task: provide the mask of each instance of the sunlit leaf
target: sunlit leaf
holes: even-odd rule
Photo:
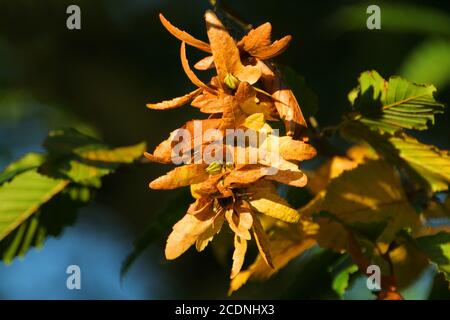
[[[430,124],[434,124],[436,114],[444,112],[444,105],[438,102],[434,99],[434,95],[436,88],[432,85],[426,85],[416,84],[396,76],[390,77],[387,81],[380,76],[376,71],[368,71],[361,74],[357,91],[357,95],[353,94],[354,90],[349,96],[350,100],[358,114],[353,117],[373,129],[382,132],[394,133],[402,129],[409,129],[424,130],[428,128]]]
[[[363,140],[370,144],[383,159],[405,170],[413,180],[434,192],[447,190],[450,179],[450,158],[448,150],[440,150],[435,146],[423,144],[411,137],[405,134],[400,134],[394,137],[387,135],[382,135],[369,129],[357,122],[351,120],[341,127],[341,134],[345,137],[352,140]]]
[[[263,187],[258,186],[250,188],[248,191],[251,195],[250,203],[253,208],[262,213],[289,223],[295,223],[299,221],[300,217],[299,213],[294,209],[290,207],[286,200],[279,196],[276,190],[273,186],[274,185],[266,184],[262,186]]]
[[[38,211],[39,207],[63,190],[69,182],[66,180],[53,179],[42,175],[33,170],[31,170],[18,175],[10,182],[3,184],[0,188],[0,241],[13,231],[32,215]]]
[[[349,283],[350,275],[358,271],[358,267],[354,264],[351,264],[351,265],[338,272],[337,274],[333,279],[332,286],[333,290],[337,293],[340,298],[343,298],[345,292],[349,285]]]
[[[289,225],[286,227],[277,227],[271,231],[270,240],[270,249],[271,265],[268,265],[264,257],[261,253],[251,265],[245,270],[240,272],[230,283],[229,294],[237,290],[250,279],[264,280],[270,277],[284,267],[293,259],[301,255],[316,244],[314,237],[316,229],[310,227],[308,223],[296,225]]]
[[[189,164],[189,165],[181,166],[174,169],[165,175],[158,178],[152,181],[149,186],[153,189],[174,189],[179,187],[186,186],[193,184],[199,183],[205,180],[209,177],[209,173],[206,170],[206,165]]]
[[[310,204],[301,209],[300,213],[305,215],[318,214],[323,211],[330,212],[332,216],[321,214],[318,222],[321,227],[318,239],[320,245],[331,245],[335,249],[340,248],[339,242],[329,241],[339,233],[339,238],[345,242],[345,233],[337,227],[340,223],[346,227],[353,227],[369,233],[370,229],[385,225],[376,236],[376,241],[382,243],[390,243],[395,237],[397,233],[404,228],[416,229],[419,224],[419,218],[403,192],[399,177],[392,167],[380,160],[371,160],[350,171],[346,171],[331,181],[326,190],[318,194]],[[364,225],[369,229],[366,231]],[[377,234],[379,230],[374,230]]]
[[[42,164],[44,160],[44,156],[42,154],[34,153],[29,153],[14,162],[10,164],[0,172],[0,185],[7,181],[11,179],[15,176],[25,171],[37,168]]]
[[[245,256],[247,249],[247,240],[246,240],[242,238],[237,235],[235,235],[234,243],[235,249],[233,255],[233,263],[230,278],[233,279],[240,271],[244,262]]]
[[[1,258],[5,264],[11,263],[15,257],[24,257],[27,252],[33,247],[39,248],[43,246],[44,240],[50,236],[59,236],[65,227],[75,222],[78,210],[90,200],[92,196],[92,192],[86,187],[74,186],[69,186],[56,195],[47,202],[40,206],[37,212],[24,221],[12,232],[0,242],[0,254]]]
[[[165,252],[166,258],[169,260],[176,259],[194,244],[201,235],[213,224],[216,213],[212,210],[196,215],[187,214],[173,226],[173,232],[168,236]]]

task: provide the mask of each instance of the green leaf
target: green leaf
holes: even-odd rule
[[[31,153],[6,167],[0,174],[0,255],[5,263],[9,263],[17,256],[24,256],[31,246],[41,246],[47,236],[58,236],[64,227],[74,222],[77,210],[91,199],[92,190],[87,187],[101,187],[101,177],[112,172],[122,164],[131,163],[140,158],[145,150],[145,143],[125,147],[111,148],[97,139],[83,134],[73,129],[52,131],[44,142],[44,146],[49,153],[45,155]]]
[[[38,211],[26,220],[17,228],[0,242],[0,256],[5,264],[10,264],[15,257],[23,257],[31,247],[41,247],[45,239],[49,236],[58,236],[62,233],[63,228],[74,223],[76,219],[76,215],[79,208],[87,203],[91,198],[91,192],[88,188],[77,186],[69,186],[40,207]]]
[[[304,117],[307,118],[314,116],[317,112],[319,108],[318,98],[314,91],[308,86],[304,77],[299,74],[294,70],[290,67],[276,64],[280,70],[284,79],[289,87],[293,92],[302,110]]]
[[[438,267],[439,271],[443,273],[448,281],[450,281],[450,233],[443,231],[433,235],[429,235],[417,238],[415,240],[419,248],[427,254],[431,261],[435,263]]]
[[[0,185],[11,179],[15,176],[25,171],[37,168],[39,166],[43,163],[45,157],[41,154],[35,153],[29,153],[24,156],[16,161],[8,165],[4,170],[0,172]]]
[[[387,132],[392,134],[403,129],[409,129],[424,130],[428,128],[430,124],[434,124],[435,120],[435,114],[442,113],[445,109],[444,105],[436,101],[433,96],[436,89],[433,85],[422,85],[413,83],[396,76],[390,77],[388,81],[384,80],[376,71],[368,71],[361,74],[359,81],[359,85],[357,92],[353,91],[349,94],[349,98],[357,113],[353,115],[353,119],[360,121],[371,129],[381,132]]]
[[[449,151],[440,151],[437,147],[420,143],[416,139],[406,136],[402,138],[394,137],[388,139],[398,151],[399,149],[399,157],[408,163],[410,167],[405,169],[410,170],[414,170],[424,181],[431,190],[435,192],[447,190],[450,183],[450,155]]]
[[[51,154],[54,156],[64,156],[76,154],[79,155],[88,150],[94,150],[108,147],[104,143],[97,139],[93,137],[84,134],[72,128],[68,129],[51,131],[48,135],[43,144],[44,148]]]
[[[67,185],[69,181],[49,178],[40,174],[35,171],[27,171],[17,176],[10,182],[3,184],[0,188],[0,242],[9,234],[32,215],[38,211],[39,207],[64,189]]]
[[[387,161],[405,170],[413,181],[434,192],[443,191],[447,190],[450,182],[450,156],[449,151],[440,150],[435,146],[423,144],[411,137],[404,134],[394,137],[387,134],[383,135],[369,129],[357,121],[348,121],[340,127],[341,135],[345,138],[354,141],[364,141],[371,145],[379,155]]]
[[[338,295],[341,299],[344,297],[345,292],[349,285],[349,283],[350,275],[358,271],[358,269],[357,265],[353,264],[351,264],[351,265],[339,271],[333,279],[332,283],[332,287],[333,289]]]
[[[146,148],[145,143],[141,143],[129,146],[116,148],[111,148],[100,141],[96,139],[82,134],[77,131],[71,129],[51,132],[45,141],[44,146],[48,151],[49,154],[47,162],[42,166],[42,172],[50,176],[70,180],[79,184],[96,187],[100,186],[100,178],[114,171],[122,164],[128,164],[133,162],[141,157]]]

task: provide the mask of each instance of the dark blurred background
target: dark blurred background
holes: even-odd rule
[[[144,140],[151,149],[187,120],[201,115],[188,106],[165,112],[149,111],[144,104],[184,94],[194,88],[183,73],[179,59],[179,42],[166,32],[159,22],[158,13],[162,11],[173,24],[206,41],[203,12],[210,7],[207,0],[70,0],[0,0],[0,168],[28,151],[42,151],[40,144],[50,129],[72,126],[99,136],[112,145],[132,144]],[[122,261],[132,249],[132,241],[147,228],[156,215],[174,209],[180,217],[189,202],[185,191],[149,191],[148,182],[168,170],[164,165],[151,164],[126,168],[104,179],[104,185],[93,204],[80,212],[78,222],[57,239],[49,239],[41,251],[33,250],[22,260],[17,260],[10,266],[0,266],[0,298],[91,298],[95,299],[136,298],[224,298],[228,288],[229,257],[209,248],[200,254],[192,250],[173,262],[166,262],[162,251],[170,228],[140,257],[121,282],[119,273]],[[320,109],[316,117],[321,126],[334,125],[349,108],[346,95],[355,85],[360,72],[376,68],[385,78],[398,73],[410,80],[435,84],[438,89],[438,99],[448,104],[450,93],[450,13],[448,1],[396,1],[376,2],[350,1],[230,0],[226,3],[243,19],[256,26],[267,21],[272,22],[274,39],[292,33],[293,40],[289,49],[278,60],[300,72],[318,96]],[[295,261],[267,282],[249,284],[231,298],[336,298],[330,288],[330,275],[326,267],[337,257],[329,252],[314,250]],[[433,280],[435,273],[430,267],[419,280],[404,291],[405,297],[419,299],[445,295],[445,285],[440,277]],[[418,137],[423,141],[445,149],[450,147],[449,115],[438,116],[436,127]],[[70,264],[79,264],[82,272],[82,291],[68,291],[65,286],[65,269]],[[66,27],[66,7],[75,3],[81,7],[82,30],[69,31]],[[366,29],[366,9],[369,4],[378,4],[381,8],[382,30]],[[361,279],[356,279],[345,298],[371,298]],[[191,62],[203,55],[190,48],[188,52]]]

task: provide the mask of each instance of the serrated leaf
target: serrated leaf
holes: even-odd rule
[[[429,185],[434,192],[447,190],[450,182],[450,153],[447,151],[442,151],[435,147],[435,146],[423,144],[413,138],[405,136],[403,138],[393,137],[389,139],[395,148],[399,150],[399,156],[409,164]]]
[[[410,82],[397,76],[390,77],[388,81],[384,79],[375,71],[368,71],[361,74],[359,81],[358,95],[353,91],[349,96],[350,101],[358,113],[353,117],[372,129],[382,132],[394,133],[404,129],[426,130],[430,124],[434,124],[436,114],[443,113],[445,106],[434,99],[434,95],[436,88],[432,85],[423,85]]]
[[[32,215],[38,211],[39,207],[63,190],[69,183],[67,180],[63,180],[53,179],[42,175],[33,170],[21,174],[17,176],[10,182],[5,184],[0,187],[0,241],[2,240],[22,223]]]
[[[387,135],[382,135],[367,128],[363,125],[355,121],[350,121],[341,127],[341,134],[346,138],[352,140],[362,140],[370,144],[380,156],[393,165],[395,165],[405,170],[413,180],[434,192],[447,190],[450,179],[450,158],[448,150],[440,150],[435,146],[423,144],[411,137],[405,134],[400,134],[394,137]]]
[[[24,257],[27,252],[33,247],[41,247],[46,238],[50,236],[59,236],[65,227],[75,222],[78,209],[89,201],[92,197],[91,192],[88,188],[77,186],[69,186],[40,207],[38,211],[29,218],[0,242],[0,256],[5,264],[11,263],[15,257]]]
[[[64,226],[74,222],[77,209],[91,199],[91,190],[86,187],[72,183],[77,181],[82,185],[100,187],[100,177],[113,171],[121,164],[130,163],[141,157],[145,149],[144,143],[126,147],[111,148],[95,138],[87,136],[73,129],[64,130],[52,131],[44,142],[44,147],[49,151],[47,155],[31,153],[8,166],[0,175],[0,254],[4,263],[9,263],[17,256],[24,256],[31,246],[41,246],[47,236],[60,234]]]
[[[52,131],[44,142],[44,146],[48,151],[48,159],[42,166],[41,171],[50,176],[63,179],[67,179],[80,184],[96,187],[100,187],[100,178],[116,170],[122,164],[128,164],[140,158],[143,154],[146,148],[145,143],[141,143],[125,147],[111,148],[97,139],[85,135],[73,129]]]

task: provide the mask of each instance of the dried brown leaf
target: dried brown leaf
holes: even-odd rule
[[[200,111],[206,113],[222,113],[223,111],[223,105],[221,105],[219,99],[218,101],[218,96],[212,94],[208,92],[203,92],[203,93],[194,98],[194,99],[191,103],[192,107],[200,108]]]
[[[250,196],[250,200],[249,202],[253,209],[259,212],[272,217],[288,223],[297,223],[300,219],[299,213],[289,205],[285,199],[279,196],[274,185],[268,181],[265,181],[251,186],[246,189]]]
[[[207,11],[205,14],[205,18],[208,36],[214,60],[215,65],[220,82],[223,88],[224,79],[229,73],[234,75],[235,71],[238,70],[241,64],[239,51],[233,39],[216,15],[211,11]]]
[[[251,236],[249,230],[252,225],[252,218],[251,214],[249,210],[243,211],[245,210],[241,210],[238,213],[235,209],[231,208],[225,212],[225,217],[227,220],[231,229],[232,229],[235,234],[246,240],[250,240]]]
[[[203,197],[198,199],[193,203],[189,206],[187,213],[190,214],[194,215],[201,214],[207,211],[209,211],[213,209],[213,199]]]
[[[150,188],[155,189],[173,189],[201,182],[208,179],[209,175],[206,171],[206,165],[189,164],[184,166],[178,167],[169,172],[165,175],[158,178],[152,181],[149,185]]]
[[[230,187],[246,186],[247,185],[255,182],[264,176],[264,172],[261,165],[248,164],[243,166],[237,170],[232,171],[225,177],[224,181],[224,185]]]
[[[271,44],[271,36],[272,28],[271,23],[267,22],[249,31],[247,35],[242,38],[238,43],[238,47],[251,54],[260,48],[268,46]]]
[[[264,60],[270,59],[282,53],[287,49],[290,42],[292,38],[290,35],[288,35],[279,40],[275,41],[271,45],[263,47],[258,48],[251,53],[251,55],[259,59]]]
[[[260,66],[263,75],[261,79],[266,89],[273,97],[275,106],[281,118],[285,121],[286,129],[288,135],[297,135],[301,127],[307,127],[306,121],[303,116],[301,109],[296,98],[293,93],[282,80],[281,75],[274,67],[270,67],[265,63],[259,60],[258,65]]]
[[[172,134],[169,138],[158,145],[152,154],[145,152],[144,155],[146,158],[153,162],[167,163],[171,163],[172,157],[172,149],[171,145],[172,139]]]
[[[215,217],[212,225],[203,233],[199,236],[195,243],[197,251],[201,252],[202,251],[206,248],[210,241],[212,241],[213,237],[220,232],[222,226],[225,219],[223,212],[218,212]]]
[[[284,136],[277,138],[280,157],[286,160],[299,161],[308,160],[316,156],[317,152],[314,147],[310,144],[300,141],[292,139],[292,137],[288,136]]]
[[[240,53],[235,42],[221,22],[212,11],[207,11],[205,15],[205,19],[207,27],[207,31],[216,69],[221,87],[225,92],[230,91],[224,83],[227,75],[231,74],[241,81],[245,81],[251,84],[256,83],[261,76],[261,71],[259,66],[243,65],[240,59]]]
[[[205,197],[214,196],[218,194],[220,192],[217,187],[218,182],[222,179],[225,174],[221,172],[221,174],[212,175],[206,180],[200,183],[191,185],[191,192],[194,197]]]
[[[211,69],[215,67],[214,60],[213,56],[208,56],[198,61],[194,66],[194,68],[198,70],[202,70],[202,71]]]
[[[247,52],[252,56],[261,60],[270,59],[280,54],[286,50],[290,42],[292,37],[290,35],[283,37],[283,38],[272,43],[271,38],[272,26],[268,22],[260,26],[255,29],[249,30],[251,31],[238,42],[238,47]]]
[[[268,175],[267,174],[266,179],[275,181],[292,186],[297,187],[303,187],[307,184],[308,180],[307,176],[301,171],[300,170],[296,171],[284,170],[286,171],[279,170],[276,174],[272,175]]]
[[[260,253],[262,257],[266,263],[269,267],[274,268],[272,261],[270,250],[270,243],[265,232],[263,227],[259,219],[256,214],[252,212],[253,221],[253,225],[252,227],[257,246]]]
[[[167,240],[165,251],[165,255],[168,260],[171,260],[177,258],[193,245],[202,234],[210,228],[214,221],[215,213],[212,211],[206,211],[201,214],[195,215],[187,214],[173,226],[173,229]]]
[[[188,77],[191,81],[194,84],[198,87],[203,89],[213,94],[216,94],[215,90],[209,87],[197,77],[190,67],[189,62],[186,55],[186,49],[185,42],[182,42],[180,49],[180,55],[183,69]]]
[[[218,99],[219,103],[223,106],[222,122],[219,128],[223,130],[230,128],[236,128],[240,127],[245,120],[246,116],[240,108],[238,103],[234,96],[223,94],[221,94]]]

